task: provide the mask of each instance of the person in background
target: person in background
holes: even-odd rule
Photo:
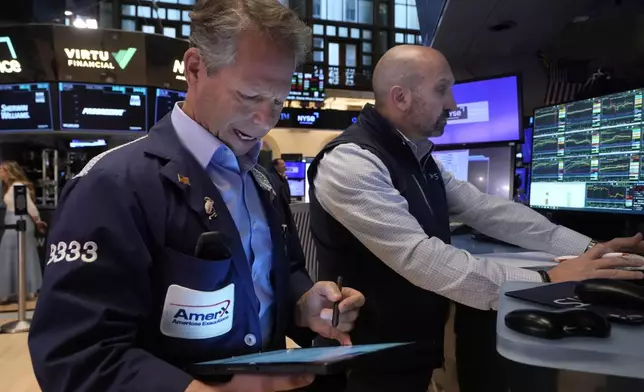
[[[272,166],[271,173],[275,178],[283,192],[285,198],[290,202],[291,198],[291,194],[290,189],[288,182],[288,178],[286,174],[286,168],[285,161],[281,158],[277,158],[272,161]]]
[[[312,282],[305,268],[304,255],[288,203],[276,193],[271,176],[257,163],[263,138],[278,121],[296,66],[305,59],[312,32],[290,9],[273,0],[199,0],[191,17],[191,47],[183,54],[188,95],[145,136],[95,157],[64,187],[48,239],[51,253],[29,336],[29,348],[36,378],[43,392],[267,392],[291,390],[311,384],[313,376],[298,374],[266,375],[237,375],[216,380],[198,380],[184,369],[193,363],[286,348],[286,335],[301,346],[309,345],[317,334],[351,344],[349,333],[365,299],[361,293],[330,281]],[[333,303],[339,303],[339,324],[332,326]]]
[[[486,311],[497,308],[500,286],[506,281],[559,282],[592,278],[643,279],[643,272],[614,269],[623,266],[639,266],[643,263],[622,258],[601,258],[610,248],[619,251],[626,247],[642,253],[644,248],[641,235],[613,240],[601,246],[586,236],[551,222],[536,212],[518,203],[482,193],[472,184],[456,179],[431,157],[433,146],[428,138],[443,135],[449,111],[456,106],[452,91],[454,77],[447,61],[441,53],[429,47],[401,45],[389,50],[376,65],[373,76],[375,104],[364,107],[356,123],[324,148],[309,167],[311,229],[316,243],[320,280],[341,275],[346,283],[364,293],[367,300],[352,334],[353,343],[361,344],[400,341],[417,341],[429,345],[433,351],[422,365],[414,368],[399,368],[390,363],[387,368],[350,373],[347,382],[347,391],[385,391],[426,392],[434,368],[440,367],[443,360],[443,336],[450,300],[457,302],[456,326],[458,371],[468,368],[466,362],[495,378],[500,368],[485,360],[470,361],[458,356],[461,350],[471,357],[478,355],[476,340],[494,347],[495,335],[483,335],[477,323],[460,323],[459,311]],[[468,252],[451,246],[450,217],[490,236],[524,248],[559,255],[581,255],[547,271],[535,271],[479,260]],[[472,387],[480,391],[496,391],[490,384],[480,383]],[[461,391],[480,380],[475,372],[468,385],[461,384]],[[467,334],[472,340],[461,340]]]
[[[13,225],[18,221],[19,217],[15,215],[14,194],[14,185],[24,185],[28,187],[27,204],[29,216],[26,220],[27,227],[25,235],[26,247],[27,294],[29,299],[35,298],[42,282],[42,276],[37,249],[35,234],[36,229],[42,232],[46,230],[47,224],[40,219],[39,212],[34,203],[35,197],[33,184],[27,178],[21,167],[15,161],[5,161],[0,166],[0,178],[2,182],[3,200],[6,210],[4,225]],[[0,245],[0,304],[17,301],[17,289],[18,247],[17,232],[13,230],[5,230]]]

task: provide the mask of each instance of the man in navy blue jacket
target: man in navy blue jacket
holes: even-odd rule
[[[351,344],[348,334],[365,299],[360,292],[324,281],[313,285],[304,267],[304,259],[287,201],[277,193],[269,175],[256,164],[262,137],[275,125],[289,91],[292,72],[303,57],[311,32],[293,12],[273,0],[209,0],[199,2],[192,14],[192,47],[183,55],[188,89],[187,102],[180,103],[142,138],[97,156],[65,187],[48,240],[49,252],[42,290],[29,339],[35,373],[43,391],[266,392],[296,389],[313,381],[309,376],[236,376],[220,385],[208,385],[194,379],[181,368],[191,363],[285,347],[285,335],[306,346],[316,333]],[[208,256],[195,252],[199,237],[206,232],[217,232],[220,244]],[[332,302],[340,301],[341,320],[336,329],[331,326]]]

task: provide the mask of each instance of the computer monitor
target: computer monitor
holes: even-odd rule
[[[530,190],[530,207],[548,209],[605,212],[624,214],[644,214],[644,175],[642,171],[642,155],[644,151],[642,144],[642,99],[644,88],[535,109],[534,115],[533,157]]]
[[[147,87],[93,84],[69,82],[59,82],[60,130],[89,131],[147,131]]]
[[[526,128],[524,131],[524,141],[521,146],[522,158],[523,163],[531,163],[532,159],[532,149],[533,129],[531,128]]]
[[[493,147],[436,151],[432,153],[433,157],[448,171],[457,179],[470,182],[482,192],[487,194],[496,195],[508,200],[512,198],[512,187],[514,175],[513,164],[514,157],[512,147],[508,146],[502,146],[500,147]]]
[[[291,197],[305,197],[305,180],[303,179],[288,179],[288,183],[291,195]]]
[[[525,197],[529,197],[529,177],[530,173],[527,167],[519,167],[515,169],[515,181],[514,186],[517,190],[522,192]],[[517,183],[516,179],[517,175],[519,182]]]
[[[5,131],[18,131],[53,130],[52,102],[49,83],[21,83],[19,84],[4,84],[0,85],[0,132]]]
[[[456,83],[452,88],[457,107],[450,112],[444,134],[439,137],[430,139],[437,145],[461,145],[466,144],[520,141],[522,132],[519,99],[519,81],[517,76],[502,77],[468,82]]]
[[[155,115],[155,123],[159,122],[165,115],[172,111],[176,102],[185,101],[187,95],[186,91],[164,89],[158,88],[156,90]]]
[[[285,161],[286,170],[286,174],[287,178],[292,179],[299,179],[303,180],[305,177],[305,162],[301,161]]]

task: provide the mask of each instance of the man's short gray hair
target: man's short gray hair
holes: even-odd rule
[[[311,29],[290,9],[282,5],[276,0],[199,0],[191,14],[192,23],[190,41],[192,45],[198,49],[204,57],[209,72],[213,72],[219,68],[233,65],[236,51],[236,40],[242,31],[254,31],[259,33],[275,43],[276,47],[286,47],[292,51],[296,65],[303,63],[306,58],[311,42]]]

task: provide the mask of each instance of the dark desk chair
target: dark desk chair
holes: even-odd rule
[[[290,206],[300,239],[304,253],[306,262],[306,268],[312,280],[316,283],[318,274],[318,264],[316,256],[316,251],[313,237],[310,228],[310,224],[309,203],[297,203]]]

